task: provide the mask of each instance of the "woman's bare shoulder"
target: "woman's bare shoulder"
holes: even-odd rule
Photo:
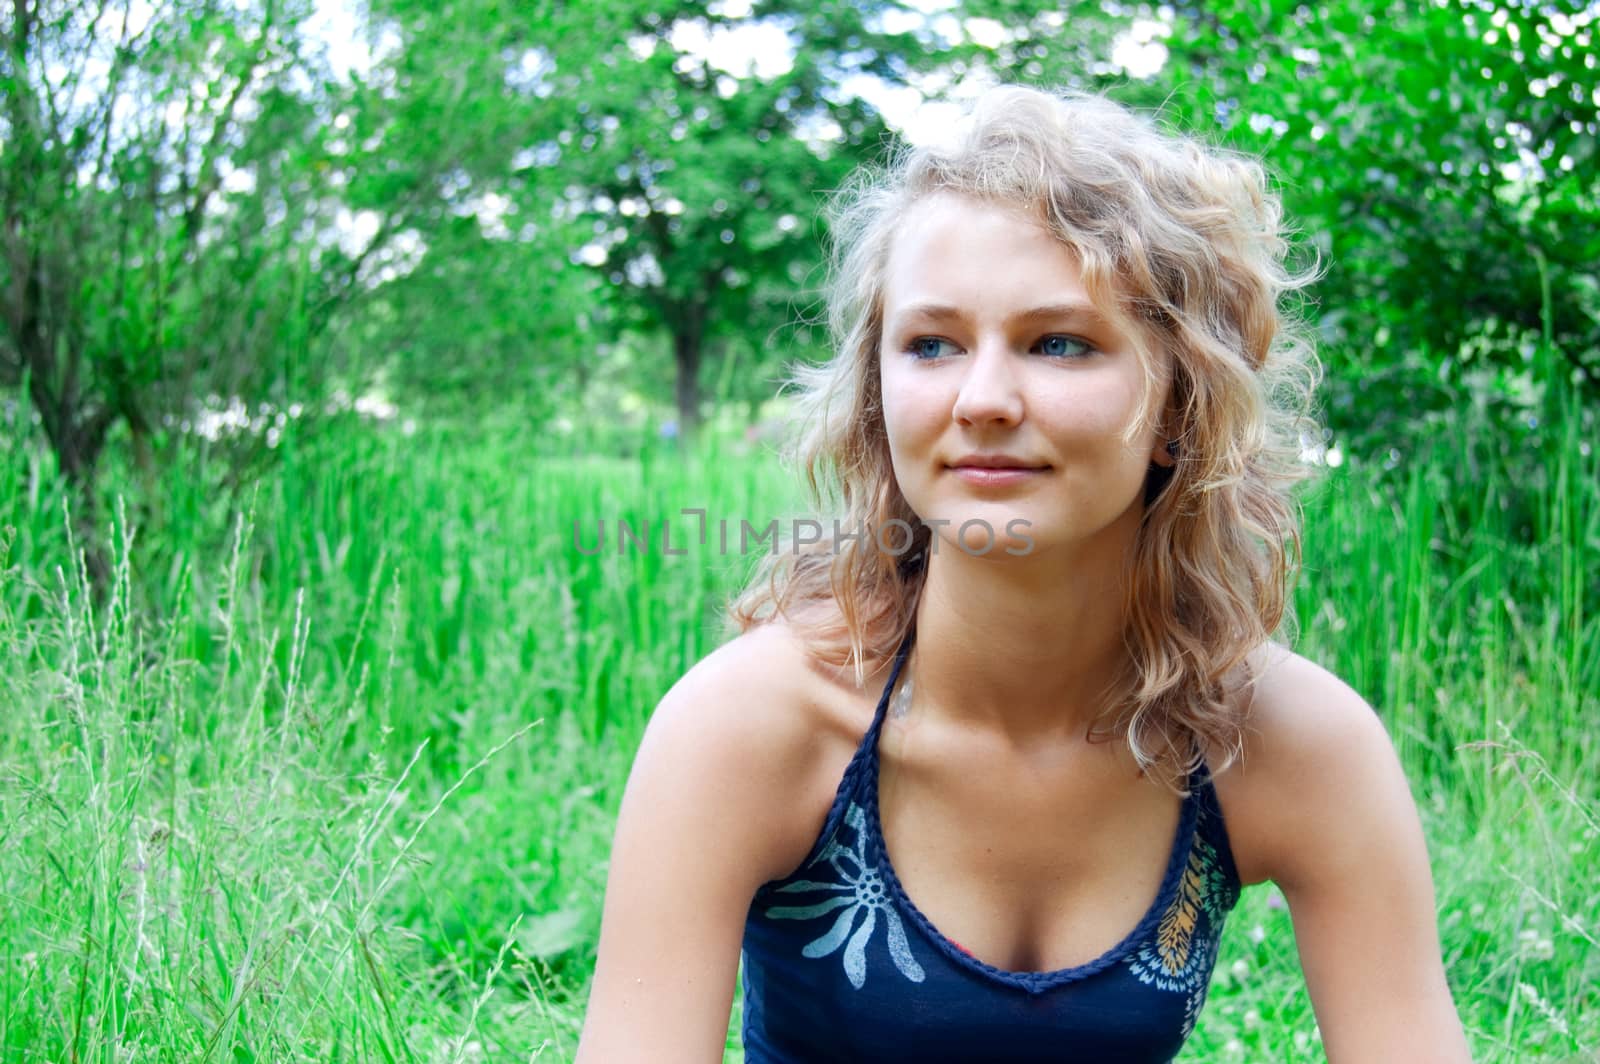
[[[683,703],[704,704],[706,709],[695,714],[707,726],[771,732],[771,739],[780,743],[798,736],[825,738],[830,732],[859,739],[868,721],[861,719],[861,702],[874,683],[882,681],[885,665],[869,664],[867,685],[857,688],[851,680],[851,670],[820,660],[801,631],[781,620],[757,626],[728,640],[691,667],[662,700],[662,708]]]
[[[734,992],[741,936],[751,902],[763,884],[792,873],[815,843],[837,783],[826,778],[848,762],[849,700],[838,695],[797,634],[781,626],[764,626],[730,640],[691,667],[660,700],[640,742],[620,805],[610,858],[597,960],[580,1060],[657,1059],[661,1044],[681,1049],[672,1059],[706,1059],[722,1041]]]
[[[1268,643],[1251,656],[1252,688],[1246,723],[1245,758],[1270,759],[1315,757],[1321,763],[1346,751],[1350,743],[1383,731],[1373,707],[1350,686],[1330,670],[1280,644]]]
[[[1243,747],[1237,762],[1217,776],[1217,797],[1223,808],[1240,877],[1246,884],[1276,877],[1279,870],[1292,861],[1294,850],[1315,838],[1319,827],[1338,815],[1341,794],[1366,775],[1374,758],[1393,759],[1393,749],[1380,718],[1366,700],[1330,670],[1279,644],[1267,643],[1249,658],[1250,683],[1239,695],[1245,701]]]
[[[691,667],[662,699],[651,720],[640,755],[649,747],[669,751],[683,773],[706,773],[726,781],[719,789],[746,814],[770,824],[770,851],[758,856],[765,879],[777,878],[797,866],[815,841],[846,765],[870,722],[875,692],[853,686],[846,670],[819,660],[800,631],[780,621],[760,625],[728,640]],[[883,673],[880,668],[869,675],[869,684]]]

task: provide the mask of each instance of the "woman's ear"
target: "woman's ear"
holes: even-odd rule
[[[1159,413],[1155,419],[1155,436],[1150,455],[1150,465],[1165,469],[1172,469],[1177,463],[1182,420],[1181,411],[1187,390],[1180,367],[1170,353],[1166,355],[1162,371],[1163,377]]]
[[[1163,468],[1171,468],[1176,465],[1180,447],[1178,440],[1181,433],[1179,412],[1175,408],[1170,394],[1167,403],[1156,424],[1156,438],[1152,446],[1150,460],[1153,465]]]
[[[1148,508],[1163,492],[1175,476],[1176,470],[1178,445],[1175,440],[1171,441],[1167,439],[1165,431],[1159,431],[1152,449],[1149,469],[1146,474],[1145,493],[1145,504]]]

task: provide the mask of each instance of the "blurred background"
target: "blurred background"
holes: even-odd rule
[[[1305,306],[1325,360],[1321,438],[1302,441],[1319,478],[1308,494],[1297,647],[1346,677],[1382,714],[1410,775],[1432,842],[1447,966],[1478,1060],[1590,1059],[1600,1045],[1600,713],[1600,469],[1600,174],[1595,3],[1389,2],[1145,4],[998,0],[501,3],[490,0],[16,0],[0,12],[0,702],[0,1049],[5,1060],[568,1060],[582,1016],[614,812],[643,723],[666,687],[725,637],[718,610],[756,558],[697,540],[693,507],[734,526],[808,512],[796,478],[779,467],[785,366],[825,358],[819,208],[856,166],[944,131],[970,95],[1001,80],[1096,90],[1265,162],[1297,231],[1297,262],[1327,266]],[[1267,887],[1246,896],[1187,1059],[1321,1059],[1281,897]],[[622,519],[657,549],[624,546]]]

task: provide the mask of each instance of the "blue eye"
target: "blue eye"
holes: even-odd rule
[[[935,337],[917,337],[907,347],[907,352],[916,358],[922,360],[933,360],[939,358],[943,353],[942,348],[953,347],[948,341]]]
[[[1077,338],[1060,334],[1052,334],[1042,338],[1035,346],[1046,356],[1058,358],[1083,358],[1093,350],[1089,344]]]

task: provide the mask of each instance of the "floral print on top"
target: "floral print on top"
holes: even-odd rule
[[[843,908],[828,931],[802,948],[802,955],[809,958],[827,957],[849,938],[843,957],[844,971],[852,986],[862,988],[866,977],[866,951],[881,912],[884,920],[889,954],[895,968],[910,981],[920,984],[925,978],[924,970],[912,955],[901,917],[888,900],[883,877],[867,862],[863,852],[865,815],[859,806],[852,804],[844,817],[845,823],[855,831],[856,843],[850,848],[832,840],[812,865],[827,864],[838,878],[831,882],[796,880],[776,889],[776,893],[829,892],[835,896],[818,903],[802,907],[774,906],[766,910],[767,918],[810,920]],[[858,914],[866,914],[853,935],[849,934]]]
[[[1146,985],[1186,995],[1183,1035],[1186,1039],[1192,1030],[1205,998],[1223,921],[1238,899],[1238,883],[1230,883],[1211,841],[1197,832],[1175,895],[1162,917],[1154,939],[1126,960],[1135,975]]]

